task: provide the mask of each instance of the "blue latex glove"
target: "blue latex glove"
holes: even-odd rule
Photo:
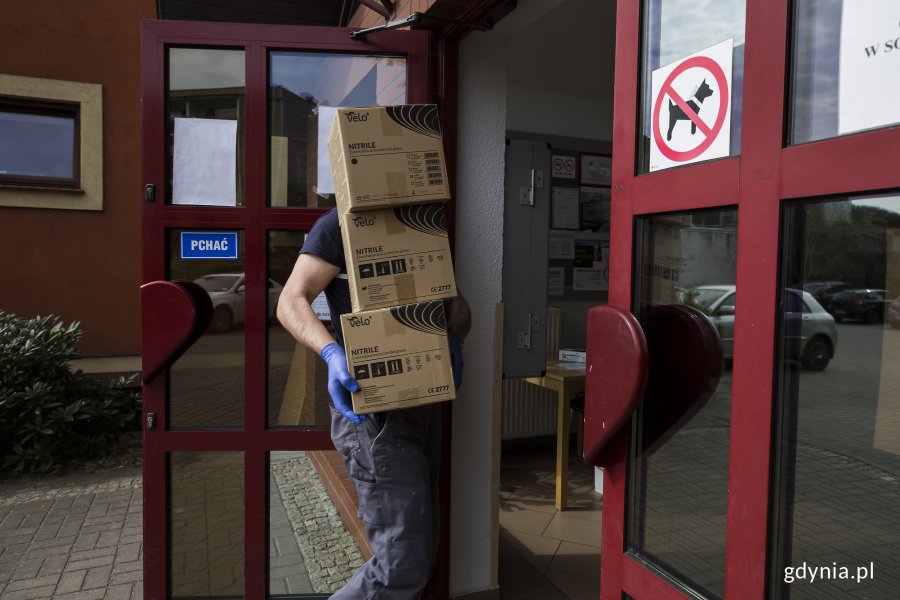
[[[462,338],[457,331],[450,329],[447,336],[451,359],[451,365],[455,388],[458,391],[462,384],[463,368],[464,364],[462,352]]]
[[[328,389],[334,406],[343,416],[358,425],[366,419],[365,415],[358,415],[353,412],[349,393],[359,391],[359,385],[349,373],[344,349],[336,343],[330,343],[324,347],[320,353],[328,368]]]

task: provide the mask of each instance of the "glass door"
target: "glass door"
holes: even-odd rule
[[[213,303],[210,327],[159,376],[144,386],[145,593],[147,598],[231,598],[326,597],[340,587],[370,554],[356,517],[353,493],[340,483],[342,472],[330,443],[325,369],[318,357],[296,343],[274,318],[277,302],[307,232],[322,213],[335,204],[327,156],[327,139],[335,107],[428,102],[428,33],[386,31],[374,41],[353,41],[345,29],[158,21],[143,24],[143,136],[144,152],[143,281],[189,281],[200,285]],[[325,308],[319,316],[329,327],[331,317]],[[160,342],[145,335],[145,347]]]
[[[896,272],[900,254],[895,234],[900,173],[896,167],[900,114],[887,97],[900,89],[900,72],[886,63],[884,40],[895,38],[899,14],[895,2],[795,1],[736,0],[700,6],[683,0],[618,1],[610,284],[610,304],[632,310],[640,321],[657,304],[688,304],[701,311],[719,333],[725,356],[724,374],[704,405],[663,427],[645,402],[606,452],[601,598],[889,598],[900,566],[893,540],[900,525],[896,437],[900,431],[894,416],[900,397],[889,370],[893,324],[899,325]]]

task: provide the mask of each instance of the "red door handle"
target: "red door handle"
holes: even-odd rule
[[[178,281],[154,281],[141,286],[142,344],[142,360],[143,382],[149,383],[185,352],[203,333],[209,325],[212,313],[212,304],[208,294],[204,289],[194,282],[177,280]]]
[[[585,387],[584,459],[589,463],[601,467],[605,448],[612,438],[629,419],[645,388],[648,374],[649,358],[647,342],[642,329],[635,317],[629,312],[612,306],[605,305],[591,308],[588,312]]]
[[[630,313],[610,306],[593,307],[588,313],[588,330],[586,363],[584,457],[587,462],[596,466],[603,466],[604,450],[612,438],[628,420],[642,395],[644,400],[640,450],[646,453],[655,451],[702,408],[717,388],[723,366],[722,344],[716,329],[703,313],[691,307],[680,305],[658,305],[649,310],[644,330]]]

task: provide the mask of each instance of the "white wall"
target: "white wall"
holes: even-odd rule
[[[487,590],[496,587],[496,544],[499,453],[493,445],[500,427],[493,389],[494,342],[500,332],[495,331],[495,305],[502,300],[503,213],[505,138],[508,130],[603,140],[611,140],[612,96],[613,0],[519,0],[518,7],[491,31],[471,33],[460,44],[458,171],[456,187],[456,228],[455,267],[458,284],[473,310],[473,326],[464,348],[465,367],[464,384],[454,405],[451,486],[450,595]]]
[[[488,589],[496,585],[492,575],[492,536],[497,517],[492,495],[498,493],[492,480],[493,430],[495,426],[493,404],[493,341],[495,337],[495,306],[501,299],[501,287],[506,94],[504,40],[501,36],[475,34],[466,38],[460,49],[460,80],[458,158],[459,174],[456,191],[456,215],[455,268],[458,285],[472,309],[472,331],[464,346],[464,384],[453,408],[453,443],[452,447],[450,591],[452,595]]]

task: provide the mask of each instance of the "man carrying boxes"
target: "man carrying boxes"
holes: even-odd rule
[[[321,355],[328,367],[328,386],[332,407],[332,440],[344,459],[359,498],[359,512],[365,524],[373,555],[332,598],[416,600],[430,577],[437,545],[439,518],[437,491],[441,427],[439,402],[453,399],[462,377],[461,343],[471,323],[467,304],[456,292],[442,202],[449,196],[437,111],[433,105],[406,106],[338,109],[329,143],[338,207],[323,215],[311,229],[279,300],[278,318],[297,340]],[[334,321],[334,338],[316,317],[310,303],[324,289]]]

